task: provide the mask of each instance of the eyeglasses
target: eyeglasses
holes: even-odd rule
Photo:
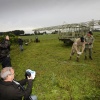
[[[11,73],[13,74],[9,74],[11,75],[15,75],[15,73]]]

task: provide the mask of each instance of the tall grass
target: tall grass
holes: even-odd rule
[[[30,42],[28,46],[24,45],[24,50],[22,53],[19,49],[19,46],[17,45],[12,45],[11,48],[12,48],[11,53],[12,64],[15,70],[15,79],[18,80],[19,80],[25,77],[24,76],[25,70],[29,68],[36,71],[36,77],[33,83],[32,94],[34,94],[38,96],[38,100],[99,100],[100,96],[100,50],[100,33],[96,33],[94,34],[95,38],[93,53],[93,60],[89,60],[84,61],[84,56],[83,54],[80,58],[80,62],[76,62],[76,55],[74,55],[72,60],[71,61],[67,60],[69,59],[70,52],[71,50],[71,46],[67,46],[62,43],[62,42],[58,40],[58,35],[41,35],[37,37],[40,39],[40,43],[38,43]],[[27,37],[21,37],[24,38],[30,38],[34,40],[35,38],[35,36],[29,36]]]

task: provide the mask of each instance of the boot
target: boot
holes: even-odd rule
[[[79,62],[79,58],[77,57],[76,61]]]
[[[85,56],[84,60],[87,60],[87,56]]]
[[[90,60],[93,60],[91,56],[89,56]]]

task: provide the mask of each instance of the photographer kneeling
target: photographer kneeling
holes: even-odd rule
[[[33,81],[32,83],[33,78],[31,76],[27,76],[27,79],[22,79],[24,80],[18,81],[19,82],[14,81],[14,69],[11,67],[6,67],[2,69],[0,75],[1,78],[0,83],[0,100],[23,100],[24,97],[24,100],[37,100],[35,99],[31,99],[30,97],[32,90],[32,85]],[[27,83],[27,87],[25,89],[21,88]]]

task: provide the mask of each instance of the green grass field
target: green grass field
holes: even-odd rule
[[[95,40],[94,44],[93,53],[93,60],[87,59],[88,60],[84,60],[84,53],[80,58],[80,62],[76,62],[76,55],[74,55],[71,61],[67,60],[69,59],[70,52],[71,50],[71,46],[67,46],[63,44],[64,43],[58,40],[58,35],[41,35],[37,37],[40,39],[40,43],[38,43],[30,42],[28,46],[24,45],[24,50],[22,53],[19,49],[19,46],[17,45],[11,46],[11,58],[12,64],[15,70],[15,79],[18,80],[24,78],[24,74],[26,69],[28,69],[28,68],[36,71],[36,77],[33,83],[32,94],[33,94],[37,95],[38,99],[39,100],[100,100],[100,43],[100,33],[94,33]],[[25,38],[30,38],[34,40],[35,36],[30,36],[26,37],[22,37]]]

